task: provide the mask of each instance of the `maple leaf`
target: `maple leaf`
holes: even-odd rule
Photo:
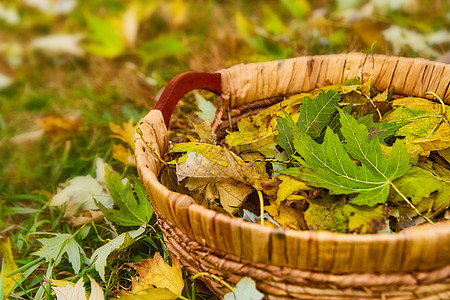
[[[96,200],[96,203],[107,219],[120,225],[125,226],[138,226],[147,224],[153,215],[153,210],[147,196],[145,189],[140,181],[136,180],[133,181],[133,187],[136,192],[137,198],[134,195],[129,181],[123,182],[119,174],[114,172],[107,172],[105,176],[106,185],[114,203],[119,209],[109,209]]]
[[[224,300],[259,300],[263,299],[264,295],[256,289],[256,285],[253,279],[252,279],[248,277],[242,277],[244,278],[240,279],[233,291],[228,293],[224,296]]]
[[[139,277],[132,278],[132,288],[130,292],[119,298],[121,299],[140,299],[145,297],[145,299],[157,299],[174,300],[181,296],[184,284],[180,262],[175,257],[171,257],[172,266],[168,265],[157,251],[152,259],[144,259],[137,263],[128,263],[132,267],[139,273]]]
[[[91,295],[86,299],[86,292],[83,281],[82,277],[78,280],[76,284],[73,284],[72,282],[60,280],[52,280],[52,288],[55,292],[57,300],[83,300],[87,299],[92,300],[104,300],[104,295],[102,290],[98,284],[93,278],[89,276],[91,285]]]
[[[335,133],[327,127],[323,144],[316,143],[308,134],[301,132],[294,139],[295,150],[302,156],[298,160],[302,165],[312,170],[301,170],[300,178],[313,186],[330,189],[330,194],[349,194],[358,193],[358,195],[350,200],[353,204],[373,206],[379,203],[384,203],[387,199],[392,181],[401,176],[410,168],[409,157],[401,141],[396,141],[393,146],[391,154],[387,160],[381,150],[378,135],[369,140],[369,132],[365,125],[359,123],[351,116],[340,111],[340,121],[342,125],[341,131],[346,141],[345,148]],[[356,165],[351,159],[349,155],[361,162],[361,166]]]
[[[388,122],[388,121],[373,122],[373,115],[370,114],[360,118],[357,120],[358,124],[364,124],[368,128],[369,134],[369,139],[372,139],[376,135],[378,136],[380,143],[385,144],[385,139],[391,136],[398,130],[404,126],[410,123],[410,121],[402,121],[398,122],[396,121],[392,121]]]
[[[135,148],[134,143],[134,139],[136,131],[138,127],[139,122],[135,125],[134,126],[134,122],[133,117],[126,122],[122,123],[122,125],[115,124],[111,122],[109,124],[110,130],[115,134],[110,136],[121,140],[128,144],[130,148],[134,151]]]
[[[337,109],[337,104],[341,99],[339,93],[333,90],[328,91],[321,91],[319,95],[313,101],[310,97],[305,97],[299,111],[299,115],[297,123],[295,123],[288,113],[283,110],[286,118],[277,117],[277,125],[278,135],[275,137],[278,143],[290,156],[293,152],[294,148],[293,144],[294,136],[297,132],[304,132],[310,135],[314,139],[318,138],[321,134],[323,130],[333,119],[333,115]]]
[[[86,255],[84,251],[71,234],[47,233],[41,233],[43,234],[47,234],[55,236],[51,238],[45,238],[37,239],[37,241],[41,243],[42,247],[38,251],[32,254],[45,258],[46,262],[54,261],[55,266],[60,263],[63,255],[67,254],[69,262],[70,262],[75,273],[79,273],[81,268],[81,264],[87,260]]]
[[[137,167],[136,166],[136,161],[134,155],[129,148],[127,148],[122,145],[118,144],[114,144],[112,150],[112,154],[113,158],[118,160],[127,166]]]
[[[96,203],[101,203],[104,207],[111,208],[113,204],[111,197],[105,185],[104,175],[106,170],[112,170],[110,166],[105,163],[101,158],[96,158],[96,179],[89,175],[83,176],[78,176],[69,180],[60,187],[49,203],[50,206],[61,206],[65,211],[64,217],[67,218],[77,216],[80,212],[99,209]]]
[[[108,256],[114,251],[126,248],[131,244],[141,235],[145,232],[145,228],[141,227],[139,229],[123,233],[118,236],[104,245],[95,250],[90,259],[90,263],[93,264],[99,275],[104,282],[105,280],[105,269],[107,261]]]
[[[337,104],[341,99],[340,95],[334,90],[326,91],[328,92],[323,91],[313,100],[307,97],[306,96],[300,108],[297,124],[300,131],[309,134],[314,139],[320,136],[323,129],[331,122],[333,114],[337,111]]]

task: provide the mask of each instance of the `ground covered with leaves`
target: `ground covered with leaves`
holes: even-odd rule
[[[167,251],[142,187],[138,180],[133,153],[133,139],[138,121],[152,108],[160,91],[173,76],[184,71],[213,71],[242,62],[264,61],[296,56],[359,51],[436,59],[450,50],[448,1],[407,0],[397,1],[316,1],[312,4],[304,0],[267,1],[263,3],[204,1],[39,0],[12,0],[0,3],[0,255],[2,261],[0,293],[7,297],[23,299],[51,299],[65,295],[84,295],[85,290],[95,299],[146,293],[167,299],[209,299],[210,295],[196,278],[192,278]],[[171,125],[171,136],[173,141],[198,138],[191,123],[211,118],[215,98],[206,93],[191,93],[177,106]],[[261,298],[250,280],[245,280],[229,295],[229,299]],[[254,296],[238,296],[250,291]]]

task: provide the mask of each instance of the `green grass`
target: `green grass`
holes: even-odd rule
[[[355,26],[336,17],[338,9],[331,1],[319,1],[309,5],[300,0],[253,2],[204,0],[200,1],[172,1],[180,5],[171,10],[169,1],[158,1],[154,12],[140,20],[134,47],[125,47],[118,28],[114,27],[131,2],[115,0],[78,1],[78,6],[68,15],[53,16],[28,6],[18,0],[12,0],[3,5],[16,11],[21,20],[16,24],[10,24],[0,17],[0,36],[7,49],[19,44],[22,50],[16,53],[0,49],[0,72],[12,78],[13,84],[0,90],[0,235],[10,237],[14,256],[20,276],[14,289],[7,296],[28,299],[54,299],[49,286],[44,287],[45,278],[75,282],[82,277],[92,276],[103,288],[107,297],[113,297],[119,289],[129,288],[135,272],[125,264],[152,257],[158,251],[167,259],[168,253],[160,233],[147,229],[146,234],[136,242],[111,256],[106,267],[106,282],[102,282],[93,266],[86,262],[76,275],[65,255],[58,266],[33,254],[40,249],[37,232],[74,234],[81,228],[72,226],[70,219],[64,218],[64,209],[47,205],[60,185],[75,176],[95,175],[95,159],[99,156],[124,178],[131,179],[137,177],[136,169],[123,164],[112,157],[112,145],[121,141],[111,138],[110,122],[120,124],[132,118],[136,121],[141,118],[154,106],[157,93],[175,75],[188,70],[213,71],[241,62],[264,61],[295,56],[360,51],[371,53],[371,44],[353,31]],[[415,12],[387,10],[386,14],[375,14],[370,17],[379,33],[392,24],[425,34],[448,28],[449,24],[444,1],[432,1],[439,10]],[[85,54],[81,57],[32,50],[28,46],[33,39],[55,33],[83,33]],[[133,229],[115,224],[86,224],[83,236],[74,236],[89,258],[95,250],[120,233]],[[77,130],[69,130],[58,133],[50,132],[27,140],[15,141],[18,135],[39,130],[38,119],[50,115],[79,118],[81,125]],[[195,106],[188,97],[176,110],[173,118],[175,126],[189,126]],[[206,299],[210,296],[185,273],[184,296],[190,299]],[[400,55],[433,58],[426,53],[417,53],[403,45]],[[388,44],[374,51],[385,54],[394,54],[392,45]],[[449,50],[448,43],[432,46],[439,54]],[[87,20],[87,15],[98,17],[101,24]],[[149,1],[134,1],[147,9]],[[190,133],[186,127],[177,135]],[[10,276],[2,271],[0,279]],[[156,225],[154,216],[149,225]],[[87,46],[96,44],[95,51]]]

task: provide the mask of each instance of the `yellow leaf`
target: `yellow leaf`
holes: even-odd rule
[[[168,290],[172,293],[177,296],[181,295],[184,285],[180,263],[176,258],[172,257],[172,266],[168,265],[164,260],[161,255],[157,252],[153,258],[154,259],[146,259],[142,260],[138,263],[130,263],[129,265],[135,269],[139,273],[139,277],[132,278],[132,287],[131,294],[140,294],[146,290],[155,288]],[[160,299],[158,298],[150,298],[153,299]]]
[[[251,187],[242,183],[237,182],[233,181],[228,182],[226,181],[222,181],[215,184],[215,186],[219,194],[220,198],[220,202],[224,210],[233,215],[239,207],[241,207],[243,202],[247,199],[248,195],[254,191]]]
[[[286,200],[286,198],[294,193],[294,192],[302,190],[310,190],[311,188],[305,182],[298,180],[293,177],[285,175],[279,175],[278,178],[283,182],[281,182],[277,191],[277,198],[276,202],[278,207],[282,201]]]
[[[170,2],[168,11],[170,15],[169,21],[170,25],[174,27],[178,27],[182,25],[187,21],[188,13],[188,8],[184,0],[174,0]]]
[[[302,227],[305,228],[303,214],[301,211],[285,205],[280,205],[278,214],[278,208],[276,202],[271,202],[271,206],[264,206],[264,210],[276,221],[283,227],[286,228],[296,230],[302,230]]]
[[[446,123],[442,123],[436,131],[429,137],[425,139],[412,141],[413,144],[420,145],[424,151],[437,151],[446,149],[450,147],[450,126]]]
[[[6,237],[0,237],[0,267],[3,268],[3,296],[5,296],[13,286],[16,281],[20,275],[18,274],[7,278],[8,275],[17,269],[17,265],[15,264],[12,252],[10,238]],[[1,266],[2,260],[4,265]]]
[[[111,131],[116,134],[110,136],[116,138],[117,138],[123,141],[128,144],[133,151],[134,151],[134,138],[138,124],[134,125],[134,122],[132,118],[125,123],[122,123],[122,125],[115,124],[111,122],[110,122],[109,126]]]
[[[113,158],[118,160],[122,162],[124,164],[128,166],[136,167],[136,161],[134,156],[131,152],[130,150],[119,144],[115,144],[113,145],[112,154]]]
[[[142,21],[148,18],[155,12],[158,7],[158,2],[149,2],[144,3],[137,1],[131,1],[122,15],[121,21],[122,25],[122,32],[124,40],[127,46],[132,48],[135,47],[137,35],[139,30],[139,26]]]
[[[71,287],[75,287],[75,283],[69,281],[63,280],[53,280],[53,278],[51,281],[51,285],[54,287],[61,287],[63,288],[67,286],[68,285],[73,286]]]
[[[65,134],[77,132],[80,128],[82,124],[81,120],[75,117],[63,117],[59,115],[53,114],[39,118],[35,121],[37,125],[41,128],[47,133],[55,136]]]

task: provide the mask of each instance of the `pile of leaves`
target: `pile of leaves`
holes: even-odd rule
[[[443,221],[449,219],[450,191],[450,119],[447,114],[450,109],[435,94],[436,102],[421,98],[405,97],[386,91],[380,92],[368,82],[360,83],[357,78],[340,85],[331,86],[292,96],[252,116],[240,119],[237,124],[237,131],[227,132],[225,139],[218,141],[208,123],[194,126],[201,140],[172,145],[166,174],[162,176],[163,182],[174,190],[188,193],[202,205],[220,212],[264,225],[299,230],[325,230],[344,233],[385,233],[398,232],[407,227]]]

